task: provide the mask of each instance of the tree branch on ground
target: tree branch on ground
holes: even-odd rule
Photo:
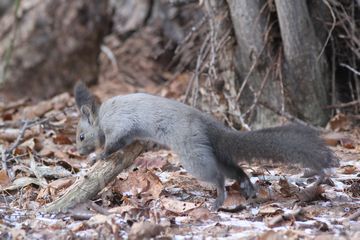
[[[64,195],[57,199],[53,202],[45,206],[41,211],[48,212],[56,212],[65,211],[68,209],[73,207],[79,203],[83,203],[90,199],[94,198],[98,193],[121,172],[126,168],[130,166],[137,156],[139,156],[143,151],[144,147],[138,141],[126,147],[123,151],[119,151],[110,156],[107,160],[103,161],[99,160],[92,167],[89,173],[83,176],[76,181],[73,185]]]

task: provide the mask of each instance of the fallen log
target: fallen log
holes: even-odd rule
[[[78,179],[69,189],[66,193],[54,201],[43,207],[42,212],[58,212],[65,211],[68,209],[95,197],[98,193],[123,170],[131,165],[135,158],[142,153],[144,148],[142,144],[138,142],[135,142],[124,149],[115,153],[105,160],[98,160],[92,167],[89,173]]]

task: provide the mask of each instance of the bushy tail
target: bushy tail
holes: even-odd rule
[[[319,172],[319,173],[325,169],[339,165],[338,159],[319,137],[317,132],[307,127],[293,124],[289,125],[247,132],[240,132],[229,129],[215,122],[208,123],[208,134],[216,156],[220,163],[226,163],[225,165],[237,164],[238,161],[269,160],[276,162],[282,162],[286,164],[302,164],[304,167],[311,168]]]

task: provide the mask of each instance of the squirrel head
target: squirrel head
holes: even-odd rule
[[[95,151],[99,141],[99,130],[98,117],[99,105],[94,95],[92,95],[88,88],[82,82],[78,82],[74,88],[74,93],[76,105],[80,113],[80,119],[77,126],[76,137],[76,148],[80,155],[85,155]]]

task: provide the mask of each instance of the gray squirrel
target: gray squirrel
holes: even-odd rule
[[[239,181],[241,194],[247,198],[256,197],[256,191],[248,176],[238,165],[238,161],[244,160],[250,162],[254,159],[293,164],[302,163],[305,167],[314,169],[318,174],[323,174],[323,170],[338,165],[338,160],[330,149],[326,147],[315,131],[307,127],[293,124],[277,127],[263,129],[254,131],[242,132],[230,129],[207,114],[185,104],[165,98],[142,93],[137,93],[113,97],[99,105],[94,96],[84,84],[80,82],[74,88],[75,101],[80,113],[80,119],[77,127],[76,144],[78,152],[82,155],[90,154],[98,147],[105,146],[100,158],[105,159],[114,152],[121,149],[135,140],[150,140],[169,147],[179,156],[181,164],[190,174],[203,181],[209,182],[215,186],[217,191],[217,197],[211,208],[217,210],[223,203],[225,199],[225,177]]]

